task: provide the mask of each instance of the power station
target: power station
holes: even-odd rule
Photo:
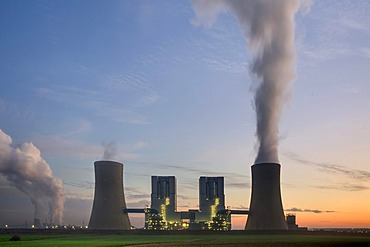
[[[280,164],[274,163],[268,163],[256,164],[251,167],[252,173],[252,190],[249,210],[233,210],[225,208],[224,177],[209,177],[203,176],[199,178],[199,209],[191,209],[187,211],[177,211],[177,182],[175,176],[151,176],[151,203],[150,207],[130,209],[126,207],[123,186],[123,164],[112,161],[96,161],[94,165],[95,169],[95,190],[93,206],[89,225],[90,229],[109,229],[126,230],[131,229],[128,213],[141,213],[145,215],[145,230],[181,230],[185,229],[196,230],[215,230],[224,231],[231,230],[231,214],[248,215],[245,230],[288,230],[288,226],[285,220],[281,197],[280,182]],[[297,227],[292,227],[289,223],[289,229],[297,229]],[[286,219],[292,221],[291,216]]]
[[[199,202],[200,208],[186,211],[177,211],[176,202],[177,204],[176,178],[173,176],[152,176],[151,208],[145,209],[145,228],[151,230],[178,230],[182,229],[205,230],[231,230],[231,217],[225,216],[228,215],[225,209],[225,201],[223,177],[200,177],[199,182]],[[128,212],[137,212],[137,211],[128,209]]]

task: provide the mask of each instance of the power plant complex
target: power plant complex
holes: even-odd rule
[[[186,211],[177,211],[177,185],[175,176],[151,176],[151,205],[144,208],[126,208],[123,183],[123,164],[111,161],[96,161],[94,165],[95,169],[95,189],[94,200],[89,225],[90,229],[113,229],[126,230],[131,229],[128,213],[141,213],[145,215],[145,229],[150,230],[211,230],[226,231],[231,230],[231,214],[241,214],[248,215],[245,230],[289,230],[288,225],[285,220],[281,197],[280,184],[280,165],[275,163],[256,164],[252,166],[252,193],[249,210],[233,210],[225,208],[224,177],[207,177],[203,176],[199,178],[199,209],[190,209]],[[296,230],[295,215],[288,215],[287,219]]]

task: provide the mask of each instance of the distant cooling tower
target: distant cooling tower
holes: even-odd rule
[[[261,164],[256,164],[252,166],[252,193],[248,217],[245,229],[248,230],[287,230],[288,228],[285,220],[281,197],[280,182],[280,165],[275,163],[265,163]]]
[[[126,207],[123,186],[123,164],[111,161],[97,161],[94,163],[95,171],[95,190],[93,206],[88,228],[95,229],[116,229],[127,230],[131,228],[130,222],[127,213],[122,212]]]

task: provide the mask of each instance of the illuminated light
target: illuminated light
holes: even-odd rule
[[[163,204],[161,206],[161,213],[164,221],[166,221],[166,206],[167,205]]]
[[[215,205],[218,206],[219,204],[219,198],[216,198],[215,201]]]
[[[8,225],[6,223],[5,228],[8,228]]]
[[[165,204],[166,206],[170,205],[170,198],[166,197],[165,200]]]
[[[35,225],[32,225],[31,228],[35,228]]]
[[[217,207],[220,203],[220,202],[219,198],[215,198],[215,202],[211,207],[211,218],[215,217],[217,212],[216,213]]]

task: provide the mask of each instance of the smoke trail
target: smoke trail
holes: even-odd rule
[[[49,208],[49,221],[54,223],[61,224],[62,222],[64,206],[63,191],[63,185],[62,180],[53,176],[52,171],[49,165],[41,156],[40,150],[31,143],[24,143],[17,148],[12,147],[12,138],[1,130],[0,131],[0,172],[9,182],[19,190],[26,194],[30,199],[35,208],[35,218],[40,218],[43,209],[46,204]]]
[[[104,153],[102,159],[105,160],[112,160],[116,157],[117,153],[117,146],[116,142],[112,142],[114,141],[107,143],[102,143],[102,145],[104,148]]]
[[[258,138],[259,148],[255,163],[272,162],[278,162],[278,141],[279,121],[281,114],[284,101],[291,83],[295,78],[294,22],[294,16],[298,9],[301,2],[297,0],[193,0],[193,5],[197,18],[193,23],[197,25],[202,24],[207,26],[211,25],[218,13],[225,11],[230,11],[235,15],[244,34],[249,48],[253,53],[254,59],[250,69],[259,82],[254,98],[254,102],[257,123],[256,134]],[[307,6],[307,1],[302,2]]]

